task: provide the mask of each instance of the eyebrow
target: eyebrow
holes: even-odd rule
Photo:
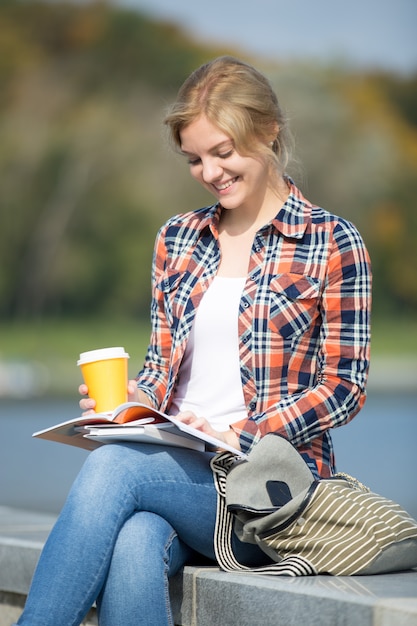
[[[217,144],[211,148],[209,150],[210,154],[217,151],[223,147],[228,146],[234,146],[234,143],[232,139],[228,139]],[[192,152],[188,152],[181,147],[180,149],[181,153],[185,156],[189,156],[194,155],[196,154]]]

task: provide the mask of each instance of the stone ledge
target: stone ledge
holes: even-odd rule
[[[171,595],[176,624],[183,626],[298,626],[304,623],[310,626],[334,626],[338,624],[345,626],[417,626],[417,570],[378,576],[350,577],[332,577],[324,576],[296,578],[262,576],[243,573],[225,573],[214,567],[195,567],[187,566],[181,574],[171,580]],[[18,616],[22,609],[34,569],[45,539],[56,517],[0,507],[0,626],[9,626]],[[84,622],[84,626],[98,626],[93,609]]]
[[[254,626],[260,624],[264,626],[286,626],[306,624],[310,626],[334,626],[339,623],[345,626],[417,626],[417,572],[408,572],[379,576],[357,577],[333,577],[323,576],[300,578],[257,576],[241,573],[236,574],[221,572],[217,568],[205,569],[186,567],[183,574],[183,597],[181,609],[182,626],[200,625],[209,626]]]

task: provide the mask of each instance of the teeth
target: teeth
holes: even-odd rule
[[[220,191],[224,190],[231,186],[235,181],[237,179],[234,179],[220,186],[216,186],[216,188]]]

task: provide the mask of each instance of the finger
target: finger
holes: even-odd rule
[[[94,411],[96,404],[95,400],[91,398],[85,398],[81,400],[80,399],[79,405],[82,411],[91,412],[89,411]]]
[[[88,388],[86,384],[82,383],[81,385],[80,383],[78,390],[81,395],[88,395]]]
[[[187,424],[191,424],[194,421],[198,419],[196,415],[193,412],[189,411],[184,411],[179,413],[174,417],[178,420]]]
[[[128,401],[133,402],[139,402],[140,400],[140,396],[139,391],[137,386],[137,382],[134,378],[133,380],[129,380],[128,385]],[[147,400],[145,403],[148,404]]]
[[[83,411],[81,415],[83,416],[94,415],[97,413],[93,410],[86,410],[88,411]]]
[[[211,427],[205,418],[201,417],[197,417],[193,412],[189,411],[185,411],[175,416],[178,420],[194,428],[203,432],[210,432],[212,431]]]
[[[199,430],[203,430],[208,427],[208,425],[207,421],[203,418],[196,418],[190,422],[188,423],[191,425],[195,428]]]

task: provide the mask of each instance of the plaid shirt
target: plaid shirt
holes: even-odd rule
[[[308,202],[292,183],[290,195],[274,220],[258,231],[254,239],[245,286],[241,297],[238,323],[241,378],[248,418],[231,425],[239,437],[242,450],[247,452],[268,432],[277,432],[290,440],[303,456],[316,476],[328,477],[335,470],[332,441],[328,430],[349,422],[364,404],[369,361],[371,280],[369,257],[360,235],[352,224]],[[151,340],[143,370],[138,374],[138,385],[162,411],[169,411],[180,366],[199,302],[216,274],[220,259],[218,228],[221,207],[213,206],[173,217],[161,228],[156,239],[152,273]]]

